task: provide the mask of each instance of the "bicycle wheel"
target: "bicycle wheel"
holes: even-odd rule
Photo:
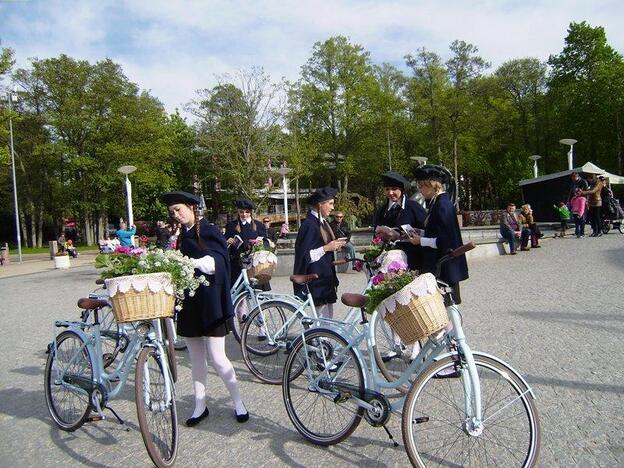
[[[139,425],[146,448],[151,459],[157,467],[168,467],[173,465],[177,454],[178,434],[177,415],[174,394],[173,382],[170,382],[171,392],[171,398],[167,399],[165,383],[169,377],[165,372],[158,351],[152,347],[144,347],[140,352],[137,359],[136,370],[135,396]]]
[[[388,323],[382,318],[381,314],[376,313],[374,319],[375,346],[373,348],[373,353],[377,365],[384,378],[389,382],[393,382],[400,378],[410,364],[415,345],[420,348],[418,343],[411,345],[407,345],[403,344],[398,336],[391,329]],[[396,389],[405,395],[409,391],[410,385],[406,384]],[[409,380],[413,382],[415,375]]]
[[[333,330],[317,328],[305,333],[305,347],[303,339],[298,339],[294,344],[285,365],[282,386],[284,403],[289,417],[294,426],[303,437],[314,444],[327,446],[339,443],[350,435],[360,423],[364,410],[352,400],[351,396],[362,395],[365,389],[362,367],[353,349],[349,348],[346,340]]]
[[[80,427],[90,413],[91,405],[89,389],[93,380],[93,365],[88,351],[84,346],[84,340],[76,333],[67,329],[56,337],[56,350],[51,346],[47,359],[44,377],[46,403],[49,413],[56,424],[63,430],[71,432]]]
[[[163,340],[165,345],[165,349],[167,356],[169,369],[173,380],[173,382],[177,382],[177,364],[175,358],[175,332],[173,328],[173,319],[161,319],[161,326],[163,333]]]
[[[604,219],[602,222],[602,231],[604,235],[608,234],[611,228],[611,225],[609,220],[608,219]]]
[[[624,222],[620,221],[618,224],[618,231],[622,234],[624,234]]]
[[[277,301],[271,301],[263,304],[250,313],[242,331],[241,346],[244,362],[252,373],[263,382],[271,384],[278,384],[282,382],[283,369],[287,354],[292,344],[301,334],[302,327],[299,320],[295,320],[287,329],[281,330],[288,320],[296,312],[297,308],[294,304]]]
[[[237,341],[241,344],[242,330],[247,317],[254,307],[254,302],[251,297],[247,292],[243,292],[234,301],[233,306],[235,317],[234,315],[233,324],[234,324],[232,332]]]
[[[541,435],[538,414],[532,396],[515,371],[488,357],[475,354],[474,358],[480,383],[483,425],[481,429],[470,434],[468,428],[469,419],[466,415],[465,401],[473,397],[469,394],[466,399],[465,390],[468,384],[462,380],[469,377],[466,362],[454,363],[457,356],[447,357],[433,364],[420,374],[407,395],[403,410],[402,426],[404,443],[410,460],[414,466],[514,466],[533,467],[538,459]],[[459,378],[434,378],[440,371],[456,370],[461,374]]]

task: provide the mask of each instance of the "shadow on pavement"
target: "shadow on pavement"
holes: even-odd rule
[[[524,375],[525,379],[531,384],[538,384],[570,388],[576,390],[605,392],[619,394],[624,394],[624,385],[603,384],[591,383],[573,380],[568,380],[532,375]]]

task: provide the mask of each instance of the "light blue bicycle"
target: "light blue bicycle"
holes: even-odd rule
[[[512,367],[494,356],[471,350],[466,341],[458,307],[453,301],[449,286],[439,281],[452,327],[428,338],[419,354],[396,380],[388,382],[381,376],[371,352],[375,347],[375,316],[369,322],[365,311],[366,295],[343,294],[343,304],[361,309],[361,320],[359,324],[319,318],[306,318],[301,321],[307,329],[291,346],[284,368],[282,387],[285,406],[292,423],[304,438],[318,445],[336,444],[348,437],[357,427],[363,417],[372,426],[383,427],[392,440],[386,425],[392,414],[402,414],[403,441],[411,463],[415,466],[511,466],[532,467],[537,463],[541,438],[539,419],[532,388]],[[409,384],[408,394],[392,404],[381,389],[397,389]],[[473,248],[474,244],[470,243],[443,257],[438,267],[444,262]],[[359,347],[366,343],[367,354]]]
[[[107,404],[119,395],[127,381],[132,369],[136,367],[135,382],[135,398],[139,425],[148,454],[157,467],[168,467],[173,465],[177,454],[178,438],[178,428],[174,384],[157,321],[141,321],[124,324],[121,333],[125,344],[120,358],[112,370],[106,369],[100,318],[100,311],[109,307],[108,301],[84,298],[78,301],[78,306],[89,313],[90,321],[55,321],[55,327],[63,329],[55,338],[50,347],[44,377],[46,403],[49,412],[55,423],[64,431],[74,431],[87,421],[96,421],[104,418],[103,410],[108,408],[123,425],[122,419]]]

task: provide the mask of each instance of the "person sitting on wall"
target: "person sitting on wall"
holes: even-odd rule
[[[515,212],[516,208],[515,204],[510,202],[507,206],[506,212],[502,214],[500,225],[500,235],[509,243],[511,255],[516,255],[517,251],[516,239],[521,239],[521,245],[528,245],[528,241],[530,236],[530,229],[522,229],[522,226],[517,217]]]

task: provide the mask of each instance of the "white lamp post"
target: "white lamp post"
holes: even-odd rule
[[[428,160],[428,158],[427,157],[417,156],[411,156],[410,159],[414,161],[417,161],[419,166],[422,166],[426,164]]]
[[[288,213],[288,202],[287,198],[288,188],[288,182],[286,177],[289,172],[293,169],[285,167],[281,167],[275,171],[282,175],[283,181],[283,189],[284,211],[284,218],[287,226],[289,222]]]
[[[18,252],[19,262],[22,263],[21,238],[20,231],[19,214],[16,179],[15,162],[13,138],[12,119],[11,115],[12,111],[12,102],[13,100],[17,101],[17,97],[9,91],[8,96],[9,122],[9,137],[11,161],[13,189],[15,212],[16,236],[18,247]]]
[[[533,169],[534,173],[534,178],[537,178],[538,176],[538,168],[537,161],[542,158],[541,157],[540,155],[533,155],[528,157],[530,159],[534,161]]]
[[[578,142],[577,141],[577,140],[569,138],[566,138],[559,141],[562,144],[571,146],[567,154],[568,156],[568,169],[571,170],[574,168],[573,157],[573,145]]]
[[[137,168],[131,165],[128,165],[117,168],[119,172],[125,175],[125,182],[127,198],[127,212],[128,228],[134,224],[132,204],[132,192],[131,183],[128,177],[129,174],[134,172]]]

